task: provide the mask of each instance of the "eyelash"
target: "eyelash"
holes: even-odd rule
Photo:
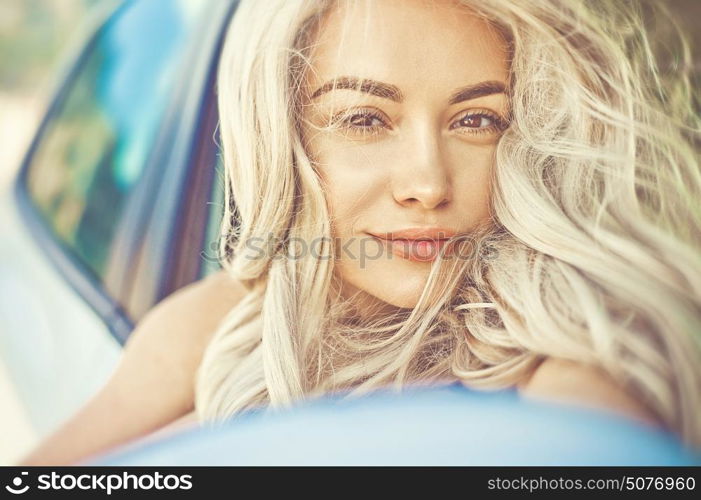
[[[357,130],[360,135],[374,135],[378,133],[380,128],[386,127],[385,121],[379,113],[366,109],[351,113],[345,112],[339,113],[332,118],[332,124],[339,124],[345,128]],[[478,135],[500,131],[501,132],[508,126],[508,122],[493,112],[486,110],[474,110],[464,114],[450,125],[451,130],[458,128],[454,125],[461,122],[466,119],[476,117],[490,119],[493,123],[485,128],[463,127],[467,129],[473,129],[469,132],[461,132],[462,134],[471,135]],[[383,125],[368,126],[370,127],[352,125],[351,121],[359,116],[365,119],[382,121]]]

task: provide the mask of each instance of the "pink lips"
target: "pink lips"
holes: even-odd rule
[[[393,254],[411,261],[425,262],[435,260],[440,253],[442,247],[446,245],[448,239],[456,234],[455,231],[445,228],[411,228],[403,230],[377,234],[375,233],[369,233],[388,247]],[[446,252],[447,255],[451,250],[450,248]]]

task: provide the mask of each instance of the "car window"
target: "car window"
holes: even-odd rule
[[[177,83],[177,72],[183,59],[184,43],[207,2],[187,0],[149,0],[137,2],[126,2],[99,32],[46,125],[29,164],[27,172],[27,189],[33,202],[57,238],[67,247],[99,278],[103,278],[118,224],[130,195],[142,176],[162,123],[165,109]]]

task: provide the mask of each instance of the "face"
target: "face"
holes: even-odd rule
[[[344,296],[356,295],[390,307],[411,308],[417,303],[442,240],[454,234],[466,235],[490,218],[490,178],[497,141],[507,124],[508,104],[505,88],[508,73],[507,46],[496,30],[469,10],[449,0],[343,1],[323,19],[316,35],[305,82],[302,130],[305,147],[325,188],[337,252],[337,271]]]

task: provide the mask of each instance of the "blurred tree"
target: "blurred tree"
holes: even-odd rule
[[[40,87],[65,45],[74,27],[85,15],[88,9],[101,0],[1,0],[0,5],[0,91],[30,93]]]
[[[104,0],[0,0],[0,92],[13,92],[32,93],[42,86],[75,26],[85,15],[90,7]],[[647,0],[667,4],[678,19],[685,32],[690,36],[697,74],[701,73],[701,25],[698,21],[701,17],[701,0]],[[627,0],[609,0],[613,1],[629,1]]]

